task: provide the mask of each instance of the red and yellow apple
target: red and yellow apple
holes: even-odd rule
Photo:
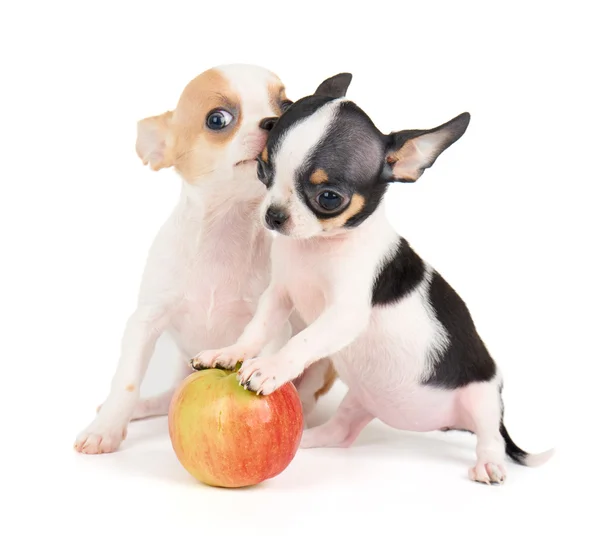
[[[255,485],[279,474],[290,464],[298,449],[303,428],[302,404],[293,383],[289,383],[267,396],[260,396],[240,386],[235,372],[218,369],[207,369],[189,375],[178,388],[171,401],[169,412],[169,432],[173,448],[183,467],[196,479],[211,486],[238,487]]]

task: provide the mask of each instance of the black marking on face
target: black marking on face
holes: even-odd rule
[[[261,155],[257,159],[258,164],[257,171],[258,179],[269,188],[272,186],[273,179],[275,171],[276,151],[280,141],[287,131],[296,123],[311,115],[324,105],[334,99],[326,96],[310,96],[301,99],[293,103],[289,101],[282,115],[274,124],[269,126],[269,135],[264,149]],[[273,118],[267,118],[262,121],[270,120]]]
[[[385,306],[399,301],[413,291],[422,281],[425,274],[425,266],[423,261],[404,238],[399,238],[396,250],[393,256],[381,269],[373,285],[372,300],[372,306]]]
[[[297,192],[307,206],[319,220],[326,221],[340,216],[347,210],[353,199],[361,201],[360,205],[356,205],[357,211],[351,211],[346,219],[342,219],[335,227],[356,227],[376,210],[387,188],[387,183],[381,179],[385,164],[386,140],[363,111],[352,102],[341,102],[336,110],[334,119],[311,152],[302,168],[297,171],[295,181]],[[321,98],[309,97],[302,103],[294,104],[280,120],[282,132],[293,127],[286,116],[295,112],[298,105],[305,110],[298,113],[298,118],[303,120],[307,111],[315,112],[313,101],[318,100],[321,104]],[[332,193],[339,203],[325,206],[323,198],[327,192]],[[328,181],[320,183],[314,181],[315,173],[323,173]],[[275,154],[278,148],[273,144]]]
[[[450,285],[442,278],[440,274],[434,271],[431,280],[429,290],[429,302],[438,320],[446,330],[449,340],[449,344],[436,362],[433,373],[423,384],[449,389],[455,389],[476,382],[488,382],[496,375],[497,370],[496,365],[481,338],[477,332],[469,311],[465,303]]]

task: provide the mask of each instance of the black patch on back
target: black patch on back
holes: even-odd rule
[[[485,345],[477,332],[467,306],[450,285],[442,278],[440,274],[434,271],[431,280],[429,290],[429,300],[438,320],[445,328],[449,338],[449,344],[435,365],[434,371],[424,384],[449,389],[455,389],[474,382],[483,382],[491,380],[496,374],[496,366]]]
[[[423,261],[404,238],[399,238],[396,249],[392,258],[387,261],[378,274],[373,287],[372,298],[372,306],[387,305],[398,301],[412,292],[422,281],[425,271],[425,267]]]

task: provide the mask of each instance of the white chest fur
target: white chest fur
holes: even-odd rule
[[[140,293],[141,301],[156,302],[158,295],[169,310],[169,323],[166,329],[185,353],[192,355],[200,348],[221,346],[236,339],[252,316],[259,298],[269,282],[269,254],[271,239],[256,218],[260,199],[241,199],[236,204],[218,205],[211,194],[211,208],[205,208],[198,202],[183,195],[179,204],[163,227],[152,246]]]
[[[274,271],[277,278],[282,279],[294,306],[307,325],[312,324],[331,304],[367,290],[367,296],[362,303],[348,302],[356,310],[339,314],[350,317],[369,317],[366,326],[350,344],[330,356],[340,377],[359,397],[364,407],[374,415],[396,427],[414,430],[429,430],[451,424],[453,407],[448,392],[422,386],[421,382],[429,375],[440,351],[446,345],[444,328],[438,322],[427,301],[431,270],[427,269],[425,279],[414,291],[400,301],[387,306],[371,307],[371,291],[379,269],[398,239],[397,234],[390,228],[382,226],[385,221],[382,215],[375,215],[372,223],[365,223],[361,229],[346,237],[308,240],[304,241],[278,237],[273,247]],[[370,224],[377,229],[377,236],[370,235]]]

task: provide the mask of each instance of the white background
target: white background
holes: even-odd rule
[[[54,531],[62,537],[190,536],[199,537],[333,537],[355,532],[373,537],[495,536],[540,537],[569,530],[573,537],[588,537],[581,530],[596,519],[598,459],[598,184],[598,30],[592,2],[422,2],[310,3],[264,2],[104,2],[3,2],[0,12],[0,105],[1,363],[0,536],[22,537]],[[543,468],[530,469],[508,464],[508,483],[494,488],[468,482],[467,469],[474,461],[474,438],[465,434],[414,434],[398,432],[373,421],[350,450],[301,450],[284,474],[254,489],[228,491],[199,486],[184,472],[171,451],[164,418],[134,424],[120,451],[113,455],[81,456],[72,449],[76,434],[92,419],[96,406],[105,398],[115,366],[124,322],[133,308],[149,243],[178,198],[179,180],[171,170],[155,173],[143,167],[134,152],[136,121],[174,107],[185,84],[206,68],[231,61],[260,64],[279,74],[293,100],[312,92],[324,78],[345,70],[355,74],[349,93],[383,131],[433,127],[466,110],[473,115],[468,132],[414,185],[393,185],[388,195],[389,215],[400,232],[462,294],[505,377],[506,424],[517,443],[532,452],[556,446],[558,454]],[[164,387],[166,371],[154,360],[143,392],[150,394]],[[337,386],[311,421],[323,421],[332,412],[344,389]],[[161,347],[159,361],[170,352]]]

